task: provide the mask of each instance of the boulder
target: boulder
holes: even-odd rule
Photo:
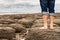
[[[34,20],[32,19],[28,19],[22,18],[24,19],[18,20],[18,23],[22,24],[27,28],[31,28],[32,24],[33,26]]]
[[[21,24],[10,24],[10,27],[14,28],[16,33],[22,33],[26,32],[26,28]]]
[[[15,36],[15,29],[14,29],[10,27],[0,27],[0,39],[13,39]]]

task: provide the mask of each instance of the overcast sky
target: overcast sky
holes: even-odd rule
[[[39,0],[0,0],[0,4],[11,4],[20,3],[24,3],[22,4],[26,3],[35,4],[39,4]],[[55,2],[60,4],[60,0],[55,0],[57,1]]]

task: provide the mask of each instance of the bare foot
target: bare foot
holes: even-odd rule
[[[38,28],[41,29],[49,29],[45,27],[40,27],[42,28]]]
[[[49,28],[53,30],[55,28],[51,27]]]

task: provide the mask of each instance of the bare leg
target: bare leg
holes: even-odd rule
[[[50,29],[54,29],[53,28],[54,16],[50,16]]]
[[[48,16],[47,15],[43,15],[43,17],[44,27],[39,28],[42,29],[47,29],[48,27],[47,20],[48,22]]]

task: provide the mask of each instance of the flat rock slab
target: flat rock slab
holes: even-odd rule
[[[0,27],[0,34],[5,33],[15,33],[15,29],[14,29],[10,27]]]
[[[46,30],[42,30],[38,28],[34,28],[30,29],[28,34],[26,40],[60,40],[60,28],[55,28],[52,30],[48,29]]]

